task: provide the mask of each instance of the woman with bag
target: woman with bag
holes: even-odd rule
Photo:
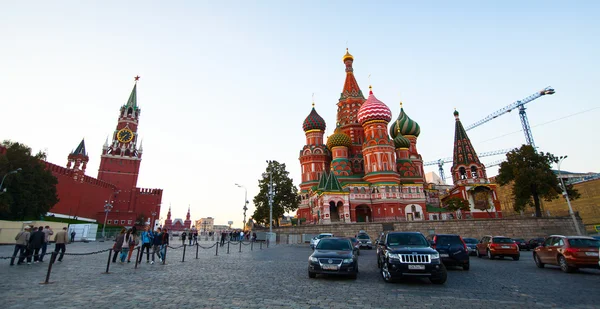
[[[126,229],[124,227],[116,238],[115,241],[115,245],[114,243],[113,248],[114,254],[112,260],[113,263],[116,263],[117,256],[117,252],[118,253],[122,251],[123,244],[124,242]]]
[[[120,263],[124,263],[127,256],[130,250],[131,242],[133,241],[132,230],[128,229],[126,233],[123,240],[122,247],[120,255]]]
[[[131,255],[132,257],[132,252],[134,251],[135,247],[139,245],[139,238],[137,234],[137,228],[134,226],[131,230],[131,237],[129,243],[129,252],[127,258],[127,263],[130,263]]]

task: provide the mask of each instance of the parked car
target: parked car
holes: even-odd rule
[[[528,241],[528,246],[530,250],[532,250],[544,243],[544,239],[545,240],[543,237],[538,237],[540,238],[533,238]]]
[[[435,250],[430,247],[428,242],[424,235],[418,232],[386,232],[378,245],[378,254],[377,258],[378,264],[382,278],[385,282],[392,282],[396,279],[405,276],[413,276],[428,277],[433,284],[442,284],[446,282],[447,278],[447,271],[440,259],[440,254]]]
[[[520,252],[518,247],[511,238],[506,237],[502,236],[495,236],[487,235],[482,238],[477,246],[477,256],[480,258],[486,255],[491,260],[497,257],[503,258],[506,256],[512,257],[515,261],[519,260],[520,256]]]
[[[373,245],[371,240],[368,234],[359,232],[356,237],[360,242],[360,247],[366,247],[370,250],[372,249]]]
[[[546,238],[545,242],[534,250],[533,257],[537,267],[542,268],[547,264],[560,266],[561,270],[568,273],[574,271],[579,268],[600,268],[599,258],[600,252],[600,240],[585,236],[573,236],[553,235]]]
[[[445,266],[459,266],[463,268],[463,270],[469,270],[470,266],[469,257],[469,251],[466,244],[460,236],[455,234],[432,234],[427,237],[432,248],[439,252],[440,258]]]
[[[513,238],[513,240],[517,245],[520,251],[521,250],[530,250],[528,243],[522,238]]]
[[[309,256],[308,263],[308,274],[309,278],[315,278],[317,274],[325,274],[346,275],[354,279],[357,279],[358,269],[358,258],[352,245],[348,238],[329,237],[321,238],[316,246],[314,252]]]
[[[463,238],[463,240],[466,244],[469,251],[469,255],[476,255],[477,249],[477,247],[476,247],[479,241],[478,239],[474,238]]]
[[[357,238],[351,237],[349,238],[353,246],[356,250],[356,255],[360,255],[360,242]]]
[[[600,240],[600,235],[592,235],[591,237],[597,240]]]
[[[314,250],[320,239],[327,237],[333,237],[333,234],[329,233],[322,233],[312,238],[310,242],[310,248]]]

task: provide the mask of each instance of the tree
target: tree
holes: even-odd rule
[[[270,161],[259,182],[260,192],[254,197],[253,201],[256,208],[252,216],[256,223],[269,224],[269,198],[268,194],[270,181],[270,175],[272,175],[274,189],[273,204],[273,220],[275,225],[279,224],[277,218],[281,218],[286,212],[294,211],[298,208],[300,201],[297,188],[294,186],[293,181],[288,175],[285,164],[281,164],[276,161]]]
[[[140,226],[142,226],[146,224],[146,222],[145,220],[147,219],[144,213],[140,213],[137,217],[135,221],[135,225]]]
[[[501,186],[512,184],[512,195],[514,199],[514,210],[517,212],[524,210],[527,206],[534,207],[536,217],[542,217],[540,202],[540,198],[550,201],[559,197],[562,192],[557,176],[552,170],[552,164],[556,163],[558,158],[551,153],[537,152],[531,145],[522,145],[521,148],[510,151],[506,156],[507,160],[501,163],[499,173],[496,179]],[[576,189],[571,185],[566,188],[570,198],[575,199],[580,196]]]
[[[447,210],[451,211],[455,211],[459,210],[464,211],[470,211],[470,206],[468,201],[462,198],[458,197],[452,197],[447,200],[445,204]]]
[[[6,153],[0,156],[0,177],[11,171],[21,168],[18,173],[6,177],[3,185],[7,190],[4,194],[0,195],[0,219],[11,220],[36,220],[47,213],[59,200],[57,196],[56,186],[58,181],[46,167],[43,161],[46,159],[46,154],[42,152],[32,155],[31,150],[28,146],[15,142],[5,141],[1,144],[6,148]]]

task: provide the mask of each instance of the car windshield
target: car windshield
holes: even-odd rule
[[[356,237],[359,239],[369,239],[370,237],[366,234],[360,234]]]
[[[519,242],[525,242],[525,240],[523,239],[513,239],[514,241]]]
[[[463,245],[463,244],[459,236],[445,235],[438,235],[436,238],[436,244],[439,245]]]
[[[316,249],[323,250],[335,250],[337,251],[352,250],[352,247],[349,240],[345,239],[331,239],[325,238],[320,241],[317,246]]]
[[[596,248],[600,247],[600,241],[595,239],[594,239],[573,238],[572,238],[568,240],[571,247],[578,248]]]
[[[320,235],[316,238],[319,239],[321,239],[327,237],[331,237],[331,235]]]
[[[511,238],[501,237],[495,237],[492,239],[492,243],[513,243],[513,240]]]
[[[465,243],[470,244],[477,244],[478,242],[478,240],[474,238],[464,238],[463,241],[464,239]]]
[[[420,234],[410,234],[392,234],[388,235],[387,241],[389,246],[406,246],[425,247],[430,246],[425,237]]]

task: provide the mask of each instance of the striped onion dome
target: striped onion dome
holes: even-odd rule
[[[420,127],[417,122],[413,121],[412,119],[407,116],[402,107],[401,108],[400,115],[394,123],[390,128],[390,134],[394,139],[399,133],[404,136],[408,135],[412,135],[418,137],[420,133]]]
[[[396,149],[401,148],[410,148],[410,140],[409,140],[402,135],[400,134],[398,134],[393,140],[394,144]]]
[[[383,120],[387,122],[391,121],[392,115],[390,109],[382,102],[375,97],[372,91],[370,91],[368,99],[364,102],[358,111],[357,118],[360,124],[362,125],[367,122],[373,120]]]
[[[313,107],[310,113],[304,121],[303,124],[303,129],[305,132],[311,130],[318,130],[325,131],[326,127],[325,121],[324,120],[316,111],[313,104]]]
[[[340,146],[344,146],[349,148],[352,146],[352,142],[349,136],[341,131],[339,123],[338,123],[337,127],[333,134],[327,138],[327,146],[330,150],[334,147]]]

